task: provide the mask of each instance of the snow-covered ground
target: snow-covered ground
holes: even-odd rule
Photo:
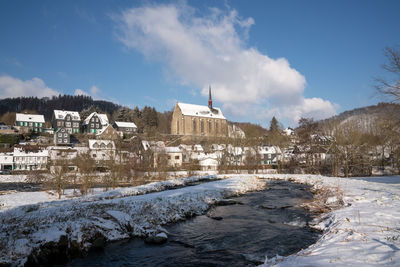
[[[343,192],[343,198],[345,205],[341,208],[323,216],[320,220],[316,221],[315,227],[323,230],[323,234],[317,243],[289,257],[277,257],[270,259],[266,259],[265,266],[275,265],[280,266],[394,266],[400,266],[400,176],[364,178],[362,179],[332,178],[317,176],[306,176],[268,175],[281,179],[293,179],[297,182],[306,182],[312,185],[321,186],[339,186]]]
[[[314,190],[332,189],[338,196],[332,196],[325,200],[325,204],[329,205],[343,200],[344,204],[341,208],[324,215],[314,221],[314,227],[324,231],[317,243],[289,257],[277,257],[266,260],[264,265],[293,266],[337,266],[400,265],[400,176],[394,177],[356,179],[340,178],[306,175],[286,175],[268,174],[252,175],[238,174],[217,177],[224,179],[195,186],[186,187],[174,190],[160,191],[175,185],[182,185],[199,178],[176,179],[171,181],[155,183],[138,187],[121,188],[106,192],[96,191],[88,196],[57,200],[56,197],[43,192],[17,193],[0,196],[0,262],[16,262],[22,264],[32,250],[49,241],[58,242],[61,236],[66,236],[70,241],[74,240],[86,247],[90,247],[98,233],[108,240],[116,240],[133,236],[145,236],[163,232],[161,225],[183,219],[187,216],[204,213],[212,203],[218,200],[262,188],[265,184],[262,179],[281,179],[310,184]],[[66,195],[71,198],[71,192]]]

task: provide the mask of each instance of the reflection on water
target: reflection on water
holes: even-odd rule
[[[206,215],[198,216],[186,221],[165,226],[169,233],[168,243],[160,245],[150,245],[145,243],[140,239],[117,242],[108,245],[104,251],[91,253],[87,258],[74,260],[68,265],[75,266],[192,266],[243,266],[260,263],[265,260],[265,256],[272,257],[276,255],[288,255],[308,246],[315,242],[319,234],[311,230],[307,225],[312,218],[305,210],[298,207],[300,203],[312,198],[312,194],[308,192],[306,186],[286,182],[270,181],[268,190],[250,193],[234,199],[243,204],[213,207]]]

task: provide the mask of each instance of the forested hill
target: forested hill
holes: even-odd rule
[[[60,95],[58,96],[54,96],[51,98],[23,97],[0,99],[0,116],[8,112],[14,112],[33,111],[39,114],[44,115],[46,120],[50,120],[54,109],[76,111],[81,112],[92,107],[107,113],[112,114],[121,107],[120,106],[111,102],[100,100],[93,100],[90,96],[78,95],[80,96],[64,95]]]
[[[348,111],[346,111],[340,114],[324,120],[318,122],[322,126],[335,125],[347,123],[350,123],[357,126],[361,131],[366,132],[370,132],[372,128],[376,125],[376,123],[384,118],[389,118],[396,121],[400,121],[400,105],[393,103],[378,103],[380,104],[355,109]]]

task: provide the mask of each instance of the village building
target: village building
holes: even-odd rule
[[[69,134],[73,134],[81,132],[80,131],[80,123],[81,119],[79,113],[75,111],[55,110],[53,111],[52,120],[52,125],[54,129],[56,132],[61,128],[65,128],[68,132]]]
[[[32,132],[42,132],[45,122],[44,116],[42,115],[32,114],[28,114],[16,113],[15,127],[18,131],[23,133]]]
[[[111,140],[99,140],[89,139],[88,142],[89,142],[89,146],[90,156],[97,162],[110,160],[114,160],[116,159],[115,154],[116,156],[116,148],[115,143]]]
[[[58,128],[58,129],[54,135],[54,144],[57,145],[67,145],[71,144],[71,140],[70,133],[66,128],[62,127],[60,128]]]
[[[13,169],[13,153],[11,152],[7,152],[9,153],[0,153],[0,171],[12,171]]]
[[[104,128],[103,130],[96,134],[96,137],[97,139],[112,140],[116,141],[114,140],[120,139],[121,136],[120,135],[113,127],[110,123],[109,125]]]
[[[103,132],[104,129],[109,125],[109,121],[107,115],[105,114],[100,114],[96,112],[93,112],[83,121],[82,126],[84,132],[86,133],[90,133],[97,134]]]
[[[178,167],[182,166],[183,160],[183,154],[180,148],[178,147],[165,147],[164,150],[167,155],[167,165],[173,167]]]
[[[125,122],[115,121],[113,125],[114,127],[117,131],[118,132],[123,135],[124,134],[132,134],[137,133],[138,128],[137,127],[135,123],[131,122]]]
[[[46,149],[25,149],[21,147],[15,147],[14,150],[13,154],[14,162],[13,160],[14,170],[46,170],[48,159],[48,150]]]
[[[210,87],[209,94],[209,101],[208,106],[180,103],[178,102],[175,106],[172,117],[171,128],[171,134],[195,137],[226,137],[228,134],[228,124],[226,119],[220,109],[212,106],[211,91]]]

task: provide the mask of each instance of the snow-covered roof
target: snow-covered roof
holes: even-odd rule
[[[32,114],[28,114],[16,113],[16,121],[28,122],[45,123],[45,120],[43,115]]]
[[[115,123],[118,127],[131,128],[136,128],[138,127],[134,124],[136,123],[130,122],[123,122],[115,121]]]
[[[261,146],[257,148],[259,149],[258,150],[260,154],[277,154],[281,153],[281,151],[279,147],[275,146]]]
[[[183,115],[190,116],[204,117],[211,118],[226,119],[223,115],[221,110],[219,108],[213,107],[213,108],[212,112],[208,106],[182,103],[177,103],[177,104],[181,111]]]
[[[91,113],[84,121],[84,124],[89,124],[91,118],[96,114],[99,119],[101,124],[104,126],[108,124],[109,124],[108,118],[106,114],[100,114],[96,112]]]
[[[36,152],[31,151],[25,152],[25,150],[21,148],[15,147],[14,148],[14,157],[23,156],[40,156],[47,157],[48,155],[48,150],[45,149],[39,150]]]
[[[165,152],[168,153],[180,153],[182,152],[180,148],[178,147],[165,147]]]
[[[71,116],[72,120],[77,121],[79,120],[80,122],[80,116],[78,112],[74,111],[56,110],[54,110],[54,115],[56,119],[63,119],[69,114]]]
[[[89,149],[115,149],[115,143],[111,140],[101,140],[89,139]]]

